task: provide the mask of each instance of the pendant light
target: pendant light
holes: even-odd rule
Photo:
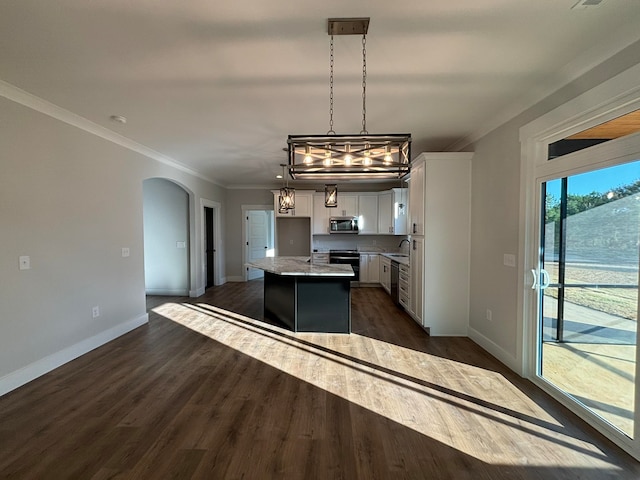
[[[409,173],[411,134],[369,134],[366,125],[366,88],[367,74],[366,51],[366,38],[370,18],[336,18],[328,20],[328,33],[330,37],[330,88],[329,129],[326,135],[288,135],[289,173],[293,179],[385,179],[400,178]],[[362,35],[362,128],[359,134],[337,135],[333,128],[334,44],[334,35]]]
[[[280,164],[283,168],[283,182],[286,182],[280,190],[280,193],[278,198],[279,208],[279,213],[284,213],[295,208],[295,189],[288,187],[288,178],[285,172],[286,164]]]

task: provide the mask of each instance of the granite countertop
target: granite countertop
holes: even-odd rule
[[[386,257],[400,264],[407,265],[409,265],[409,256],[405,254],[396,253],[390,252],[383,252],[378,254]]]
[[[283,256],[279,257],[268,257],[247,262],[247,266],[263,270],[274,274],[292,276],[341,276],[350,277],[354,276],[353,268],[349,265],[343,264],[314,264],[310,262],[308,256]]]

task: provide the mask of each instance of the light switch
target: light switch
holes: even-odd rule
[[[28,256],[20,256],[19,259],[19,269],[22,270],[27,270],[31,268],[30,265],[30,257]]]
[[[186,248],[186,242],[182,241],[178,241],[177,243],[176,241],[176,248],[182,249]]]

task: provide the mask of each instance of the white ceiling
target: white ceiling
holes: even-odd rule
[[[589,9],[570,9],[577,0],[312,0],[134,0],[8,0],[0,3],[0,79],[124,136],[194,170],[223,186],[271,185],[287,158],[283,150],[288,134],[325,134],[329,128],[329,39],[326,20],[331,17],[371,17],[367,39],[367,128],[370,133],[412,133],[414,154],[459,147],[490,130],[640,38],[640,3],[636,0],[605,0],[601,6]],[[335,38],[335,87],[334,128],[337,133],[358,133],[361,128],[361,37],[339,36]],[[111,115],[124,115],[128,120],[125,126],[108,120]]]

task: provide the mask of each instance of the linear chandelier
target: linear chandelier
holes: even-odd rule
[[[369,134],[366,127],[366,37],[370,18],[366,18],[341,18],[328,20],[328,33],[331,37],[330,48],[330,91],[329,130],[326,135],[288,135],[288,146],[289,173],[293,179],[378,179],[387,179],[400,178],[410,172],[411,134]],[[334,54],[333,39],[334,35],[357,35],[362,34],[363,56],[362,99],[362,129],[359,134],[338,135],[333,129],[333,80]]]

